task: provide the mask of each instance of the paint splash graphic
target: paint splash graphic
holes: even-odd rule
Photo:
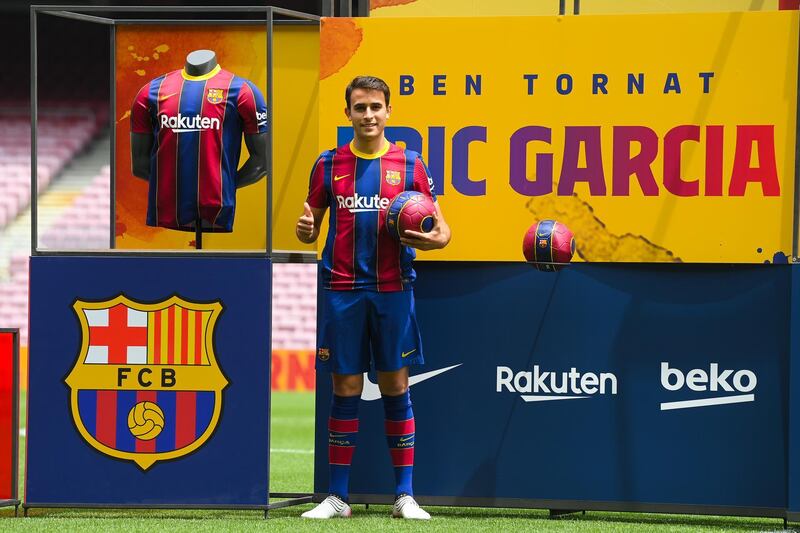
[[[132,44],[127,47],[130,56],[137,62],[149,62],[152,58],[155,62],[160,59],[160,54],[166,53],[171,48],[166,44],[161,44],[153,48],[153,51],[151,55],[140,55]],[[145,76],[147,73],[145,69],[134,69],[134,73],[141,77]]]
[[[342,18],[324,18],[322,22],[322,30],[320,36],[320,71],[319,76],[321,80],[326,78],[336,73],[346,65],[358,49],[363,39],[363,30],[352,19]]]
[[[766,264],[790,264],[789,257],[784,253],[779,251],[773,254],[772,261],[768,260],[763,261]]]
[[[410,4],[415,2],[418,0],[370,0],[370,10],[373,10],[385,7],[389,7]]]
[[[557,197],[550,195],[532,199],[525,205],[533,215],[535,220],[553,219],[566,224],[575,235],[576,255],[585,261],[636,262],[683,262],[680,258],[675,256],[672,251],[657,245],[642,236],[629,233],[618,235],[611,232],[595,214],[592,206],[575,195],[568,197]]]

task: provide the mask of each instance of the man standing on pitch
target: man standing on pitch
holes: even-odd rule
[[[323,293],[316,368],[330,370],[333,382],[333,397],[329,422],[330,495],[316,507],[301,516],[308,518],[348,517],[352,511],[347,503],[350,467],[358,433],[358,407],[363,385],[363,374],[374,364],[384,406],[386,436],[395,472],[396,494],[393,517],[429,520],[430,516],[413,499],[412,478],[415,427],[408,385],[408,365],[423,363],[422,345],[414,309],[413,286],[415,275],[412,265],[415,254],[412,248],[427,250],[442,248],[448,244],[451,234],[436,200],[430,175],[419,154],[392,144],[384,136],[384,128],[391,111],[389,87],[382,79],[364,76],[356,78],[347,86],[345,114],[353,126],[354,138],[352,142],[321,154],[312,169],[308,197],[296,227],[297,239],[309,244],[317,239],[326,208],[331,207],[328,236],[322,256]],[[386,230],[383,210],[392,198],[404,190],[414,190],[430,196],[435,202],[434,228],[428,233],[406,231],[399,244]]]

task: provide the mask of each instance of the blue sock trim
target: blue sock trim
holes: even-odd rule
[[[330,414],[331,417],[343,420],[349,420],[358,418],[358,409],[360,401],[360,396],[339,396],[333,393]]]
[[[386,420],[406,420],[413,417],[412,404],[409,390],[406,390],[406,392],[397,396],[390,396],[382,395],[382,399],[384,408],[385,416]]]

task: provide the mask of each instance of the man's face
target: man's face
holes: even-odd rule
[[[350,107],[345,110],[346,115],[353,125],[355,138],[369,140],[382,137],[386,121],[391,111],[391,107],[386,105],[384,93],[379,90],[357,89],[352,90],[350,101]]]

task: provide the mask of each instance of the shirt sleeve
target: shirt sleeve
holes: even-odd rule
[[[325,187],[324,172],[324,157],[320,156],[317,160],[312,169],[309,184],[309,190],[306,202],[313,208],[324,208],[328,207],[328,195]]]
[[[245,80],[241,87],[237,101],[237,107],[243,126],[243,133],[248,134],[266,133],[267,129],[267,107],[266,102],[260,90],[250,80]]]
[[[435,203],[437,199],[434,186],[430,173],[420,154],[416,159],[414,165],[414,173],[413,186],[414,190],[430,196]]]
[[[150,84],[149,83],[140,89],[135,98],[131,110],[131,132],[136,133],[153,133],[153,128],[149,105]]]

